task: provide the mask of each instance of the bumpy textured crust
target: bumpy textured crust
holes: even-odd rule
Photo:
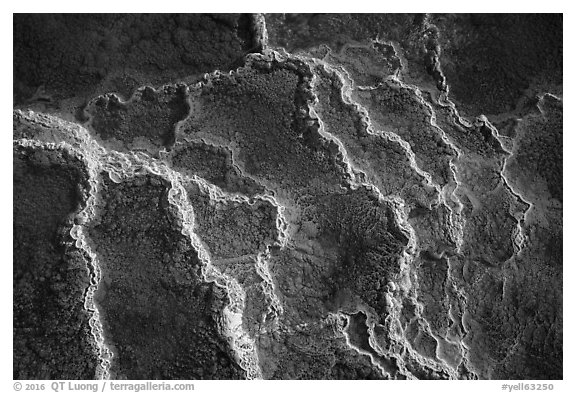
[[[562,379],[562,15],[267,15],[53,15],[15,16],[14,214],[14,378],[311,379]]]

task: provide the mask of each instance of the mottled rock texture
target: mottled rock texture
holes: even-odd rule
[[[562,15],[323,14],[215,15],[80,15],[14,15],[14,379],[89,379],[93,378],[170,379],[562,379],[563,340]]]

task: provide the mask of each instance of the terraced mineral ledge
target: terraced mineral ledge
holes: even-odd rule
[[[14,110],[13,114],[14,238],[14,379],[562,379],[562,15],[384,15],[374,14],[166,15],[36,15],[14,15]]]

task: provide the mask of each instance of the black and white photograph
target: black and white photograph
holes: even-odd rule
[[[502,381],[483,391],[561,390],[564,373],[564,338],[563,299],[563,33],[564,13],[524,13],[519,4],[515,13],[386,13],[384,4],[373,13],[211,13],[191,12],[167,13],[12,13],[12,329],[11,374],[5,390],[87,391],[130,390],[141,380],[140,390],[218,391],[195,382],[219,380],[381,380],[369,386],[385,391],[388,381],[404,381],[408,392],[412,381]]]

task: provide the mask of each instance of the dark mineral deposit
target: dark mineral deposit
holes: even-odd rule
[[[555,14],[13,14],[13,379],[159,379],[163,380],[238,379],[442,379],[554,380],[563,378],[563,15]]]

